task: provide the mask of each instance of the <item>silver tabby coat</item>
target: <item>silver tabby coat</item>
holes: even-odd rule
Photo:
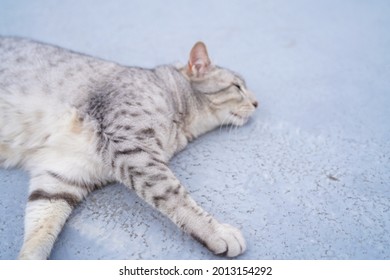
[[[244,125],[257,106],[257,102],[241,77],[231,71],[211,64],[205,45],[198,41],[191,50],[188,64],[184,67],[162,66],[151,69],[124,66],[22,38],[0,37],[0,165],[7,168],[17,166],[27,169],[31,176],[28,201],[26,208],[24,243],[18,256],[22,259],[47,259],[57,237],[73,208],[93,190],[110,182],[120,182],[171,219],[176,225],[202,243],[215,254],[225,254],[230,257],[243,253],[246,248],[245,241],[239,230],[229,225],[220,223],[197,204],[168,167],[168,160],[196,137],[221,125],[232,125],[239,126]]]

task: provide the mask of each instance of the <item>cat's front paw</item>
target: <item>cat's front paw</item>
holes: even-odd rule
[[[208,248],[210,250],[215,254],[220,255],[225,255],[229,257],[234,257],[239,255],[243,253],[246,249],[246,243],[241,231],[234,227],[228,224],[219,224],[216,229],[214,233],[207,237],[204,243]]]

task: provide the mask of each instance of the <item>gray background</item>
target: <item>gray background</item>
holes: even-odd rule
[[[171,167],[199,203],[220,220],[241,228],[248,244],[248,251],[238,259],[390,259],[390,253],[390,36],[390,1],[368,0],[336,0],[188,1],[165,0],[161,1],[42,1],[0,0],[0,34],[25,36],[128,65],[151,67],[160,64],[181,62],[186,64],[190,48],[198,40],[206,41],[212,61],[241,73],[260,101],[260,108],[245,127],[218,129],[196,140],[172,160]],[[121,185],[113,185],[93,193],[74,211],[54,247],[51,258],[56,259],[219,259],[177,228],[168,220]],[[22,243],[24,206],[27,198],[28,175],[21,170],[0,170],[0,259],[15,259]]]

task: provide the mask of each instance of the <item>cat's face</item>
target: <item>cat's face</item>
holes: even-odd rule
[[[257,107],[258,103],[255,98],[252,92],[247,89],[245,82],[240,76],[229,70],[224,68],[212,65],[208,56],[206,47],[202,42],[198,42],[194,46],[191,51],[186,73],[191,82],[191,86],[200,99],[206,101],[212,114],[216,116],[221,125],[230,124],[240,126],[246,123]]]
[[[192,88],[198,95],[202,95],[202,99],[206,101],[211,111],[219,120],[221,125],[228,125],[230,124],[240,126],[246,123],[257,107],[258,104],[253,93],[247,89],[245,81],[240,76],[229,70],[215,66],[211,66],[212,68],[200,78],[195,78],[191,79]]]

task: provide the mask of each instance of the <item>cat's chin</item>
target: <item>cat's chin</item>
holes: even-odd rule
[[[230,113],[232,117],[233,115],[233,119],[232,124],[237,126],[241,126],[247,123],[250,117],[250,115],[241,115],[237,113],[231,112]]]

